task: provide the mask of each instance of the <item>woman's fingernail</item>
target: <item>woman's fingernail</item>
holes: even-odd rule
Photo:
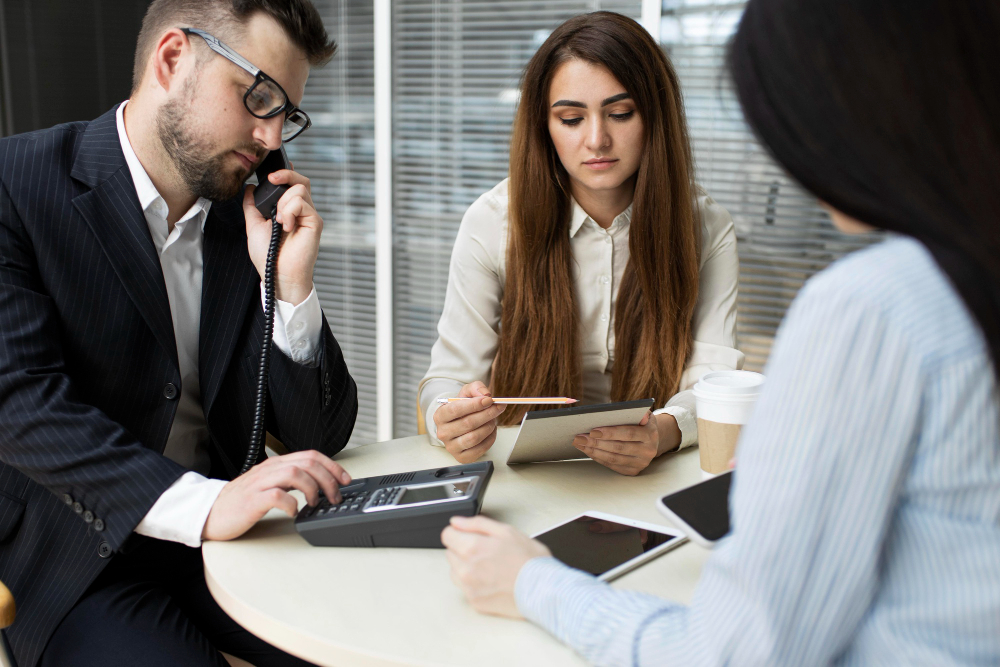
[[[602,430],[598,429],[593,429],[591,433],[595,436],[597,437],[601,437],[604,435],[603,434]]]

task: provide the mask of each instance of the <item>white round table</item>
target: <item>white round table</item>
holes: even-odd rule
[[[343,667],[359,665],[579,665],[584,663],[574,652],[531,623],[481,615],[471,610],[452,581],[443,549],[374,549],[313,547],[297,534],[290,518],[274,510],[242,538],[228,542],[206,542],[203,547],[206,581],[217,602],[241,625],[272,644],[316,664]],[[590,460],[510,466],[505,465],[517,428],[502,429],[487,458],[494,460],[495,470],[486,493],[483,513],[532,534],[589,509],[669,526],[654,506],[658,496],[701,480],[697,449],[662,456],[637,478],[624,477]],[[345,450],[336,459],[356,478],[445,466],[455,462],[445,450],[429,445],[426,436],[416,436]],[[647,592],[681,602],[689,602],[708,552],[688,542],[613,582],[614,587]]]

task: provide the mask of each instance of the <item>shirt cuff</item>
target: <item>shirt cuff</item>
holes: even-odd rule
[[[675,405],[662,408],[653,412],[654,415],[661,414],[668,414],[674,417],[681,433],[681,441],[677,451],[697,444],[698,440],[697,423],[696,417],[691,411],[684,407]]]
[[[316,366],[322,329],[322,312],[315,286],[307,298],[296,306],[284,301],[276,299],[276,304],[273,335],[273,342],[280,351],[297,363],[309,366]],[[261,302],[264,309],[264,286],[261,282]]]
[[[201,547],[204,526],[211,509],[220,492],[227,482],[223,480],[210,479],[194,472],[187,472],[164,491],[134,530],[136,533],[154,538],[181,543],[191,547]]]

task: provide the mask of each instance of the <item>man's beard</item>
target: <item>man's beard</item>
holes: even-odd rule
[[[249,176],[251,170],[240,167],[235,170],[226,163],[231,151],[225,151],[219,154],[211,155],[206,143],[193,133],[184,118],[192,114],[193,85],[187,85],[181,99],[169,100],[158,109],[156,120],[157,130],[160,141],[190,193],[214,202],[226,201],[235,197],[241,192],[243,184]],[[255,165],[260,163],[262,149],[254,144],[246,144],[233,149],[255,158]]]

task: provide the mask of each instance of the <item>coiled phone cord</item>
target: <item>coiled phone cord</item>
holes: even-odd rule
[[[259,365],[253,427],[249,446],[244,464],[240,474],[245,473],[255,465],[262,449],[265,435],[264,425],[267,399],[269,363],[273,335],[275,300],[275,266],[281,238],[282,225],[275,220],[277,209],[276,205],[271,215],[272,231],[265,265],[264,286],[265,291],[264,308],[265,327]]]

